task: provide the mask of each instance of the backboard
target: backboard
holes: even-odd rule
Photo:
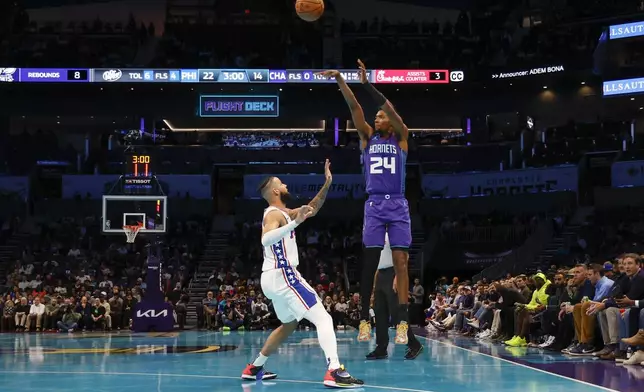
[[[165,233],[167,228],[167,196],[113,195],[104,195],[102,199],[102,232],[105,234],[124,234],[123,225],[135,225],[139,223],[143,223],[143,227],[139,234]]]

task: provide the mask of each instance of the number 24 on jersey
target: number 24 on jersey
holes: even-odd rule
[[[396,174],[396,157],[370,157],[369,174],[382,174],[386,170],[391,174]]]

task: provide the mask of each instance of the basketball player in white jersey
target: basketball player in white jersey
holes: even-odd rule
[[[366,355],[366,360],[373,360],[386,359],[388,356],[387,349],[389,342],[389,335],[388,331],[390,323],[390,317],[394,317],[393,322],[395,326],[398,323],[397,314],[398,303],[396,289],[396,283],[392,252],[389,240],[388,234],[385,233],[384,247],[381,253],[377,271],[375,275],[373,288],[376,336],[376,347],[373,351]],[[422,352],[423,347],[409,328],[407,330],[407,350],[404,359],[413,360]]]
[[[325,161],[325,184],[315,198],[307,205],[294,210],[286,209],[285,200],[289,195],[287,187],[276,177],[269,177],[260,185],[260,190],[269,207],[264,211],[261,242],[264,247],[264,260],[262,268],[261,285],[264,295],[272,301],[276,314],[283,324],[271,333],[255,361],[245,368],[241,377],[246,380],[263,380],[277,378],[276,374],[264,370],[264,366],[269,356],[275,352],[280,345],[296,328],[300,320],[305,318],[316,326],[319,343],[327,358],[328,368],[323,381],[325,386],[339,388],[350,388],[362,386],[363,381],[353,378],[339,362],[336,337],[331,316],[327,313],[316,293],[296,269],[299,264],[295,228],[307,219],[317,214],[325,201],[332,179],[329,160]]]

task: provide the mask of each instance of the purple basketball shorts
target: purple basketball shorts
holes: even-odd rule
[[[385,240],[385,233],[388,233],[391,248],[409,248],[412,242],[411,229],[411,222],[407,200],[401,197],[397,198],[388,198],[382,197],[374,198],[370,197],[365,203],[364,212],[363,239],[363,244],[367,247],[383,247]]]

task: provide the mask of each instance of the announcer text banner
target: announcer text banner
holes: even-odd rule
[[[611,168],[612,186],[615,187],[637,187],[644,186],[644,161],[620,161],[613,164]]]
[[[304,174],[292,175],[280,175],[276,174],[284,184],[286,184],[289,192],[293,197],[305,199],[309,199],[315,197],[325,183],[325,175],[308,175]],[[365,189],[364,178],[362,175],[342,174],[334,174],[333,181],[328,193],[328,198],[362,198],[365,194]],[[267,177],[267,175],[246,175],[244,178],[244,197],[249,199],[260,198],[261,196],[258,190],[259,186]]]
[[[449,175],[433,174],[423,176],[422,183],[424,194],[426,198],[444,197],[451,198],[500,195],[514,195],[519,194],[564,191],[576,191],[578,187],[578,166],[560,166],[559,167],[491,172],[475,172]]]

